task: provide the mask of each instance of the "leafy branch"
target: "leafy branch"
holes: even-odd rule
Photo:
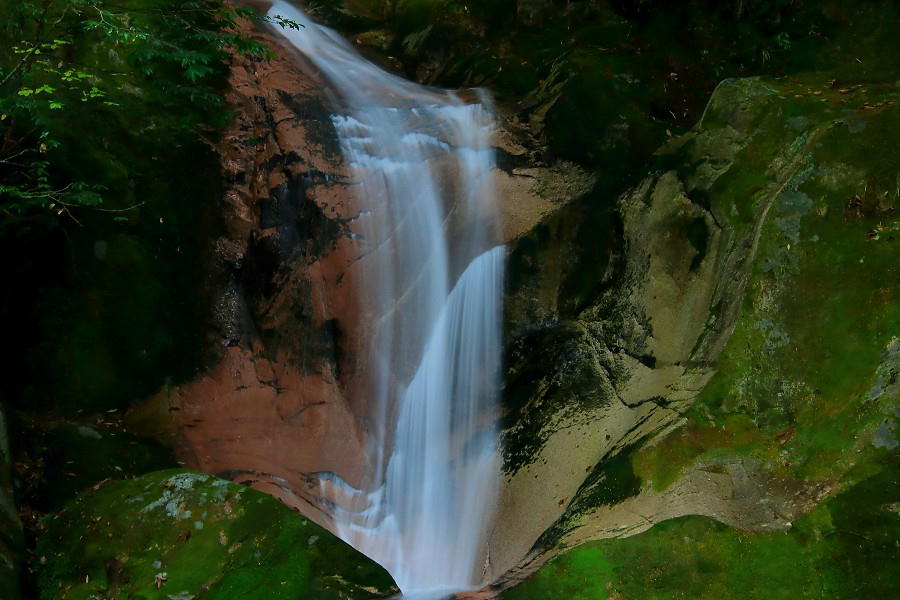
[[[131,203],[126,207],[100,208],[101,202],[114,200],[115,192],[71,166],[74,144],[103,148],[113,136],[136,132],[162,140],[184,135],[205,137],[203,131],[228,118],[221,91],[231,52],[261,57],[269,56],[270,51],[262,42],[242,32],[241,19],[261,19],[287,28],[300,29],[303,25],[282,17],[258,17],[248,9],[231,7],[221,0],[25,0],[11,4],[2,42],[13,51],[0,57],[0,236],[29,221],[54,225],[62,215],[74,219],[73,210],[86,209],[102,212],[137,211],[143,203]],[[71,137],[88,121],[95,124],[85,140]]]

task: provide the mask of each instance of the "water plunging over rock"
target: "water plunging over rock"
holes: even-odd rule
[[[358,277],[356,293],[362,296],[356,390],[363,396],[372,470],[360,489],[329,473],[319,475],[323,496],[331,502],[335,529],[343,538],[387,567],[406,594],[433,596],[474,588],[481,584],[487,526],[494,507],[499,470],[495,406],[499,388],[500,324],[504,252],[499,240],[493,185],[492,115],[485,96],[470,104],[453,94],[424,88],[388,74],[361,58],[350,45],[333,32],[314,23],[289,3],[275,2],[269,12],[303,24],[302,30],[285,30],[285,36],[332,85],[337,111],[331,118],[355,186],[354,197],[359,212],[349,227],[370,267]]]

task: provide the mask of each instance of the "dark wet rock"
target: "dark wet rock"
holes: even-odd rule
[[[171,451],[152,440],[143,439],[103,426],[79,424],[66,424],[53,428],[40,439],[40,453],[37,458],[42,466],[38,487],[32,491],[31,507],[42,510],[54,510],[60,508],[78,493],[104,480],[133,477],[153,471],[177,466]]]
[[[0,596],[13,600],[19,597],[19,586],[20,566],[24,545],[22,524],[20,520],[13,486],[12,473],[12,457],[10,452],[7,428],[3,405],[0,403]]]
[[[358,206],[353,173],[344,166],[330,114],[335,110],[325,78],[273,34],[253,32],[270,44],[275,55],[268,61],[236,56],[232,66],[228,100],[237,117],[225,132],[218,148],[225,187],[221,209],[225,234],[211,244],[214,256],[209,284],[214,322],[209,333],[211,364],[188,381],[166,386],[128,414],[129,428],[164,441],[188,467],[239,478],[328,524],[327,499],[323,503],[316,473],[331,472],[357,487],[365,487],[370,469],[367,447],[370,415],[367,369],[371,364],[358,356],[378,322],[376,311],[398,309],[394,306],[370,306],[371,295],[358,293],[366,273],[380,270],[377,255],[362,252],[359,216],[375,208]],[[596,177],[574,163],[543,161],[539,145],[513,117],[505,116],[496,143],[505,162],[493,174],[504,199],[502,241],[512,240],[528,232],[542,217],[590,191]],[[407,357],[398,357],[397,378],[403,380],[414,365]],[[465,227],[450,218],[448,228]]]

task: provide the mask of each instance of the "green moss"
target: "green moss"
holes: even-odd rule
[[[86,494],[43,522],[46,530],[38,541],[36,552],[40,558],[37,576],[41,599],[72,599],[96,597],[229,599],[234,598],[335,600],[390,596],[396,589],[385,571],[321,528],[301,517],[270,496],[208,475],[174,470],[149,474],[137,479],[106,484],[94,493]]]
[[[896,140],[885,132],[900,131],[897,86],[835,87],[816,76],[786,80],[747,82],[741,95],[734,97],[735,86],[728,87],[731,101],[714,98],[707,118],[692,134],[691,144],[676,150],[688,162],[681,176],[701,186],[707,163],[689,161],[706,153],[715,158],[718,138],[727,138],[735,127],[748,135],[744,146],[721,165],[704,199],[739,230],[750,224],[767,195],[776,194],[761,233],[757,254],[738,324],[716,366],[717,374],[703,390],[687,425],[656,446],[642,450],[635,458],[635,470],[656,488],[666,488],[688,464],[729,454],[750,454],[781,475],[803,479],[826,479],[840,476],[863,457],[873,432],[883,421],[896,394],[873,401],[870,394],[882,357],[900,329],[900,314],[896,301],[900,249],[891,225],[898,199]],[[780,185],[775,178],[792,159],[795,168]],[[748,93],[753,85],[769,90],[767,94]],[[746,99],[756,97],[765,110]]]
[[[547,600],[557,598],[604,600],[609,597],[608,586],[614,576],[615,565],[609,561],[603,548],[596,544],[588,544],[575,551],[569,551],[538,571],[524,583],[503,594],[503,599],[514,600]]]
[[[523,583],[502,595],[505,600],[525,600],[566,597],[573,600],[716,599],[822,599],[892,598],[900,594],[900,552],[896,544],[900,526],[896,513],[900,487],[897,479],[898,457],[881,455],[872,474],[828,500],[796,522],[788,533],[758,533],[738,531],[703,517],[686,517],[662,523],[637,536],[589,543],[569,551],[551,562]]]
[[[838,493],[799,519],[787,534],[743,533],[701,517],[689,517],[662,523],[635,537],[591,543],[560,557],[505,597],[523,600],[563,594],[573,598],[878,598],[898,595],[897,550],[897,405],[900,400],[900,313],[896,301],[900,249],[893,215],[900,197],[895,133],[900,130],[897,85],[840,88],[817,76],[784,80],[754,80],[722,84],[702,123],[687,138],[674,142],[661,158],[668,167],[677,169],[690,197],[730,223],[738,232],[747,231],[769,201],[737,326],[715,366],[717,372],[686,416],[688,422],[666,437],[626,458],[628,473],[646,489],[666,490],[689,466],[736,456],[750,456],[772,474],[792,480],[841,483]],[[702,232],[695,232],[692,244],[702,246]]]
[[[680,428],[656,444],[642,448],[634,454],[633,465],[635,474],[645,481],[645,485],[659,491],[664,490],[678,479],[684,467],[693,463],[700,455],[707,459],[713,459],[726,456],[747,454],[759,445],[761,434],[750,418],[743,415],[733,415],[724,420],[721,427],[712,427],[694,422]]]
[[[601,460],[582,485],[573,507],[576,512],[579,508],[588,509],[602,505],[612,505],[634,496],[640,491],[641,479],[635,475],[632,465],[632,455],[635,447],[630,447],[623,450],[611,458]]]

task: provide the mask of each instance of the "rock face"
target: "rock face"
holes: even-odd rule
[[[504,485],[498,521],[491,534],[488,573],[499,582],[487,595],[517,582],[562,549],[590,540],[635,535],[666,519],[701,514],[746,530],[788,530],[793,521],[835,490],[877,431],[880,448],[892,446],[895,429],[884,408],[897,398],[893,363],[889,331],[897,331],[895,248],[898,165],[878,132],[897,128],[896,85],[843,87],[816,80],[744,79],[721,83],[697,126],[659,151],[653,172],[614,204],[590,192],[594,178],[571,163],[542,164],[526,130],[507,118],[498,138],[504,238],[510,245],[506,314],[507,360],[504,425]],[[239,116],[220,149],[228,186],[222,207],[228,234],[216,242],[218,263],[210,284],[217,292],[216,362],[205,373],[185,385],[167,388],[130,416],[133,427],[168,438],[188,465],[263,489],[326,526],[317,473],[334,472],[353,485],[366,486],[367,410],[359,350],[365,346],[367,325],[355,282],[367,264],[353,240],[353,181],[340,159],[329,115],[326,83],[274,39],[259,32],[276,52],[274,61],[236,60],[228,99]],[[840,277],[862,281],[852,290],[842,287]]]
[[[294,507],[304,504],[307,472],[339,469],[348,480],[357,481],[364,469],[363,432],[335,379],[342,363],[341,350],[356,343],[344,334],[352,331],[352,295],[343,293],[348,237],[345,225],[353,213],[328,114],[322,103],[321,85],[264,33],[257,34],[279,54],[274,61],[239,59],[232,70],[228,99],[239,116],[224,137],[220,150],[226,186],[222,207],[226,235],[215,241],[217,261],[209,285],[216,289],[216,330],[211,333],[211,346],[217,347],[212,367],[195,380],[181,387],[167,388],[131,416],[132,427],[166,437],[186,463],[205,471],[226,474],[279,495]]]
[[[663,520],[685,515],[704,515],[745,530],[782,531],[829,494],[855,480],[847,474],[868,461],[873,443],[890,445],[897,396],[882,392],[892,351],[899,314],[896,308],[898,161],[883,154],[898,123],[897,85],[840,87],[817,79],[776,81],[749,79],[722,82],[699,125],[658,152],[659,170],[620,198],[602,264],[592,266],[600,284],[585,303],[559,264],[580,233],[560,210],[517,244],[511,256],[514,273],[509,302],[512,355],[508,380],[507,493],[494,539],[498,575],[513,565],[503,560],[527,554],[528,558],[505,576],[506,586],[563,548],[589,540],[634,535]]]
[[[155,472],[136,479],[102,484],[45,521],[46,530],[37,542],[39,592],[42,599],[102,597],[221,598],[254,597],[329,600],[387,597],[398,591],[385,571],[331,534],[261,493],[206,474],[177,470]]]
[[[168,387],[129,414],[130,428],[168,441],[182,461],[192,467],[245,483],[278,497],[327,526],[317,474],[330,471],[358,489],[370,484],[365,475],[374,471],[367,457],[369,423],[366,362],[360,359],[378,317],[367,304],[359,282],[366,271],[378,272],[378,265],[359,248],[356,220],[362,210],[352,192],[356,183],[343,164],[332,123],[327,81],[273,35],[260,31],[254,33],[275,52],[272,60],[234,59],[228,100],[237,116],[219,148],[226,187],[221,208],[227,235],[215,241],[216,264],[206,285],[216,291],[216,329],[210,334],[214,358],[209,369],[187,384]],[[571,163],[545,165],[539,161],[525,130],[509,121],[496,139],[503,168],[495,171],[497,186],[505,192],[503,239],[509,241],[529,230],[539,219],[591,188],[593,177]]]

